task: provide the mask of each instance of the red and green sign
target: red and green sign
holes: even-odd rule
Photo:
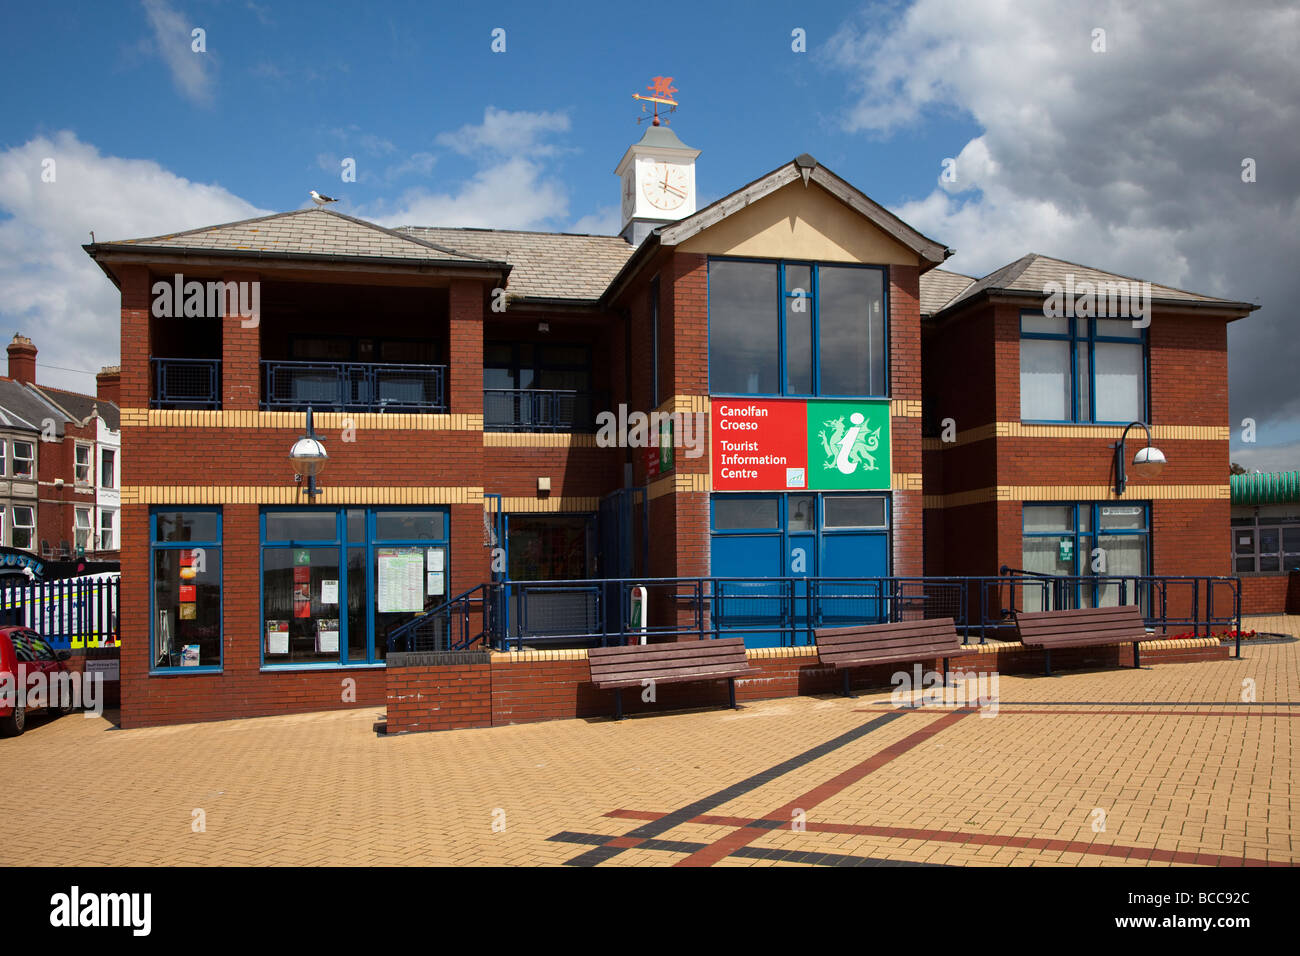
[[[889,490],[891,483],[890,435],[890,404],[888,400],[712,399],[711,406],[712,488],[717,491],[861,490]]]

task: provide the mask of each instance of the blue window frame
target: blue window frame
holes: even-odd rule
[[[1117,582],[1102,583],[1084,580],[1089,577],[1139,577],[1149,575],[1151,566],[1150,507],[1147,502],[1084,502],[1080,503],[1027,503],[1022,507],[1023,569],[1032,572],[1080,577],[1074,592],[1075,607],[1096,607],[1118,604],[1119,586]],[[1127,589],[1127,602],[1147,606],[1148,596],[1144,587],[1130,585]],[[1027,586],[1024,595],[1024,610],[1044,610],[1040,605],[1042,594]]]
[[[1148,420],[1148,364],[1146,328],[1136,327],[1127,319],[1050,317],[1035,310],[1023,310],[1020,317],[1020,392],[1022,421],[1048,423],[1124,424]]]
[[[805,397],[887,397],[889,393],[889,332],[888,277],[886,266],[727,257],[709,258],[709,369],[711,394]]]
[[[727,574],[723,576],[780,577],[800,575],[788,566],[792,543],[806,542],[811,550],[803,574],[814,576],[831,571],[842,575],[842,569],[825,569],[827,539],[864,532],[888,532],[890,495],[878,492],[713,493],[710,503],[710,529],[715,536],[768,536],[781,539],[780,563],[774,567],[760,561],[745,569],[744,575]],[[887,575],[887,569],[882,569],[881,576]]]
[[[445,507],[267,507],[261,511],[261,660],[263,669],[362,666],[381,665],[386,655],[388,631],[446,599],[449,579],[449,513]]]
[[[152,674],[220,673],[223,663],[222,525],[222,509],[167,506],[150,509],[150,609],[149,628]]]

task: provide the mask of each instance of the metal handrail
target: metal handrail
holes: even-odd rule
[[[752,634],[777,634],[785,645],[815,643],[815,630],[840,616],[847,623],[876,623],[902,620],[905,614],[953,617],[966,645],[976,635],[982,645],[991,633],[1014,627],[1018,596],[1028,587],[1042,595],[1045,608],[1063,609],[1081,604],[1077,598],[1083,585],[1103,587],[1123,605],[1147,595],[1143,616],[1148,625],[1163,629],[1185,625],[1211,634],[1215,625],[1235,624],[1240,657],[1240,578],[1228,576],[1091,575],[1069,576],[999,574],[995,576],[905,576],[862,578],[750,578],[728,577],[635,578],[502,582],[502,600],[520,607],[516,626],[495,630],[489,637],[496,646],[567,642],[623,644],[640,637],[627,626],[633,588],[660,589],[660,602],[673,608],[672,620],[644,628],[647,636],[707,639]],[[534,633],[530,623],[530,597],[563,593],[588,595],[591,625],[577,630]],[[1226,585],[1234,595],[1230,614],[1215,614],[1213,591]],[[1171,589],[1181,589],[1189,611],[1181,616],[1172,612]],[[613,610],[604,595],[611,584],[622,607]],[[833,607],[837,600],[859,603],[842,610]],[[683,609],[690,611],[688,624],[679,620]]]
[[[220,409],[220,359],[167,358],[151,357],[150,361],[153,384],[153,394],[150,400],[150,407],[161,409],[192,409],[215,410]]]
[[[601,400],[602,393],[564,389],[524,389],[484,388],[484,429],[490,431],[584,432],[595,430],[596,409]]]
[[[309,406],[317,410],[436,413],[446,412],[446,365],[262,360],[263,392],[260,405],[264,410],[303,410]],[[385,386],[389,386],[389,394],[385,396]]]

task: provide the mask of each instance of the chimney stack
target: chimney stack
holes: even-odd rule
[[[97,398],[101,401],[111,402],[115,405],[119,405],[121,370],[120,366],[104,366],[96,376],[97,388]]]
[[[26,336],[17,333],[7,348],[8,354],[8,367],[9,377],[21,383],[30,384],[36,384],[36,358],[38,350]]]

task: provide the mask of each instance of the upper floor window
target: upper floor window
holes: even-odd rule
[[[1085,423],[1125,423],[1147,420],[1147,404],[1145,330],[1134,326],[1131,320],[1051,317],[1027,310],[1021,314],[1020,371],[1021,421]]]
[[[34,476],[35,458],[34,443],[25,441],[13,441],[13,449],[12,476],[16,478],[30,478]]]
[[[726,259],[711,259],[709,265],[710,391],[715,394],[867,397],[887,395],[888,315],[883,267]]]
[[[8,475],[7,460],[7,440],[0,437],[0,476]]]
[[[92,449],[90,445],[78,443],[75,447],[75,483],[80,484],[89,484],[91,480],[92,458]]]
[[[100,487],[110,489],[116,487],[115,465],[116,455],[115,450],[106,448],[101,450]]]

